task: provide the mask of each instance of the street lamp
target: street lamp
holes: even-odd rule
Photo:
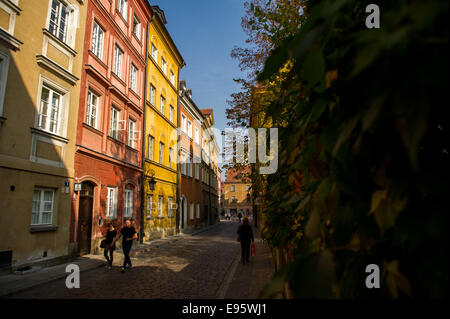
[[[157,183],[153,176],[152,176],[148,183],[149,183],[149,187],[151,191],[154,191],[155,187],[156,182]]]

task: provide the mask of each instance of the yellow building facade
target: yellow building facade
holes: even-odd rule
[[[78,111],[86,13],[86,1],[72,0],[42,0],[38,1],[20,0],[0,0],[0,209],[0,260],[5,261],[0,267],[17,268],[39,263],[48,265],[68,256],[69,233],[73,188],[75,142]]]
[[[179,120],[178,95],[179,71],[185,64],[183,59],[165,26],[167,22],[163,11],[157,6],[152,6],[153,17],[149,24],[148,37],[148,53],[145,121],[144,126],[144,189],[143,195],[144,209],[144,240],[149,240],[175,234],[177,222],[177,206],[178,198],[177,189],[178,177],[177,136],[176,132]],[[155,180],[153,191],[149,184],[149,180]]]

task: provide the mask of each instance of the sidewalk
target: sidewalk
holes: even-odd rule
[[[232,299],[258,299],[260,294],[264,288],[270,281],[275,271],[271,250],[266,243],[262,240],[258,231],[253,228],[255,240],[255,256],[250,257],[250,263],[243,265],[241,259],[241,250],[239,247],[239,253],[236,257],[234,262],[230,270],[230,275],[227,282],[222,292],[219,292],[219,298]]]
[[[13,273],[2,275],[0,277],[0,297],[19,292],[25,290],[50,282],[66,277],[68,275],[65,271],[67,265],[72,264],[78,265],[80,269],[80,273],[85,272],[100,267],[104,267],[106,263],[103,255],[86,255],[81,257],[76,258],[69,262],[55,266],[37,269],[33,271],[21,274]],[[129,257],[134,257],[141,253],[147,252],[151,249],[158,248],[167,244],[175,242],[187,235],[176,235],[161,239],[157,239],[147,243],[139,244],[134,244]],[[123,256],[120,250],[116,250],[115,257],[115,262],[122,262]]]

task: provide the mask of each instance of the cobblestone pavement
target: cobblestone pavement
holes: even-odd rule
[[[80,273],[80,289],[68,289],[65,285],[65,278],[61,279],[9,296],[10,298],[169,298],[197,299],[208,298],[218,298],[221,291],[229,291],[225,286],[236,287],[232,290],[240,288],[232,283],[237,281],[228,275],[233,268],[240,253],[240,246],[236,239],[236,233],[238,225],[237,221],[224,221],[217,226],[195,236],[186,236],[175,242],[162,245],[147,252],[141,253],[132,258],[133,267],[129,269],[124,273],[120,273],[120,266],[123,259],[121,251],[116,250],[113,269],[100,268]],[[252,291],[259,289],[252,286]],[[241,291],[240,297],[245,298]]]

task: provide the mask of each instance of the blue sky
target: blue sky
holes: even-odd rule
[[[239,90],[238,86],[234,83],[233,79],[245,76],[239,69],[237,60],[231,58],[230,53],[234,46],[244,46],[246,37],[241,27],[241,18],[244,14],[244,0],[163,0],[159,1],[150,1],[150,5],[158,5],[165,13],[167,21],[167,28],[187,64],[181,71],[181,79],[186,80],[187,86],[193,90],[193,99],[199,108],[213,108],[216,125],[214,126],[221,130],[225,129],[227,120],[225,114],[225,110],[227,106],[226,100],[230,98],[230,94]]]

